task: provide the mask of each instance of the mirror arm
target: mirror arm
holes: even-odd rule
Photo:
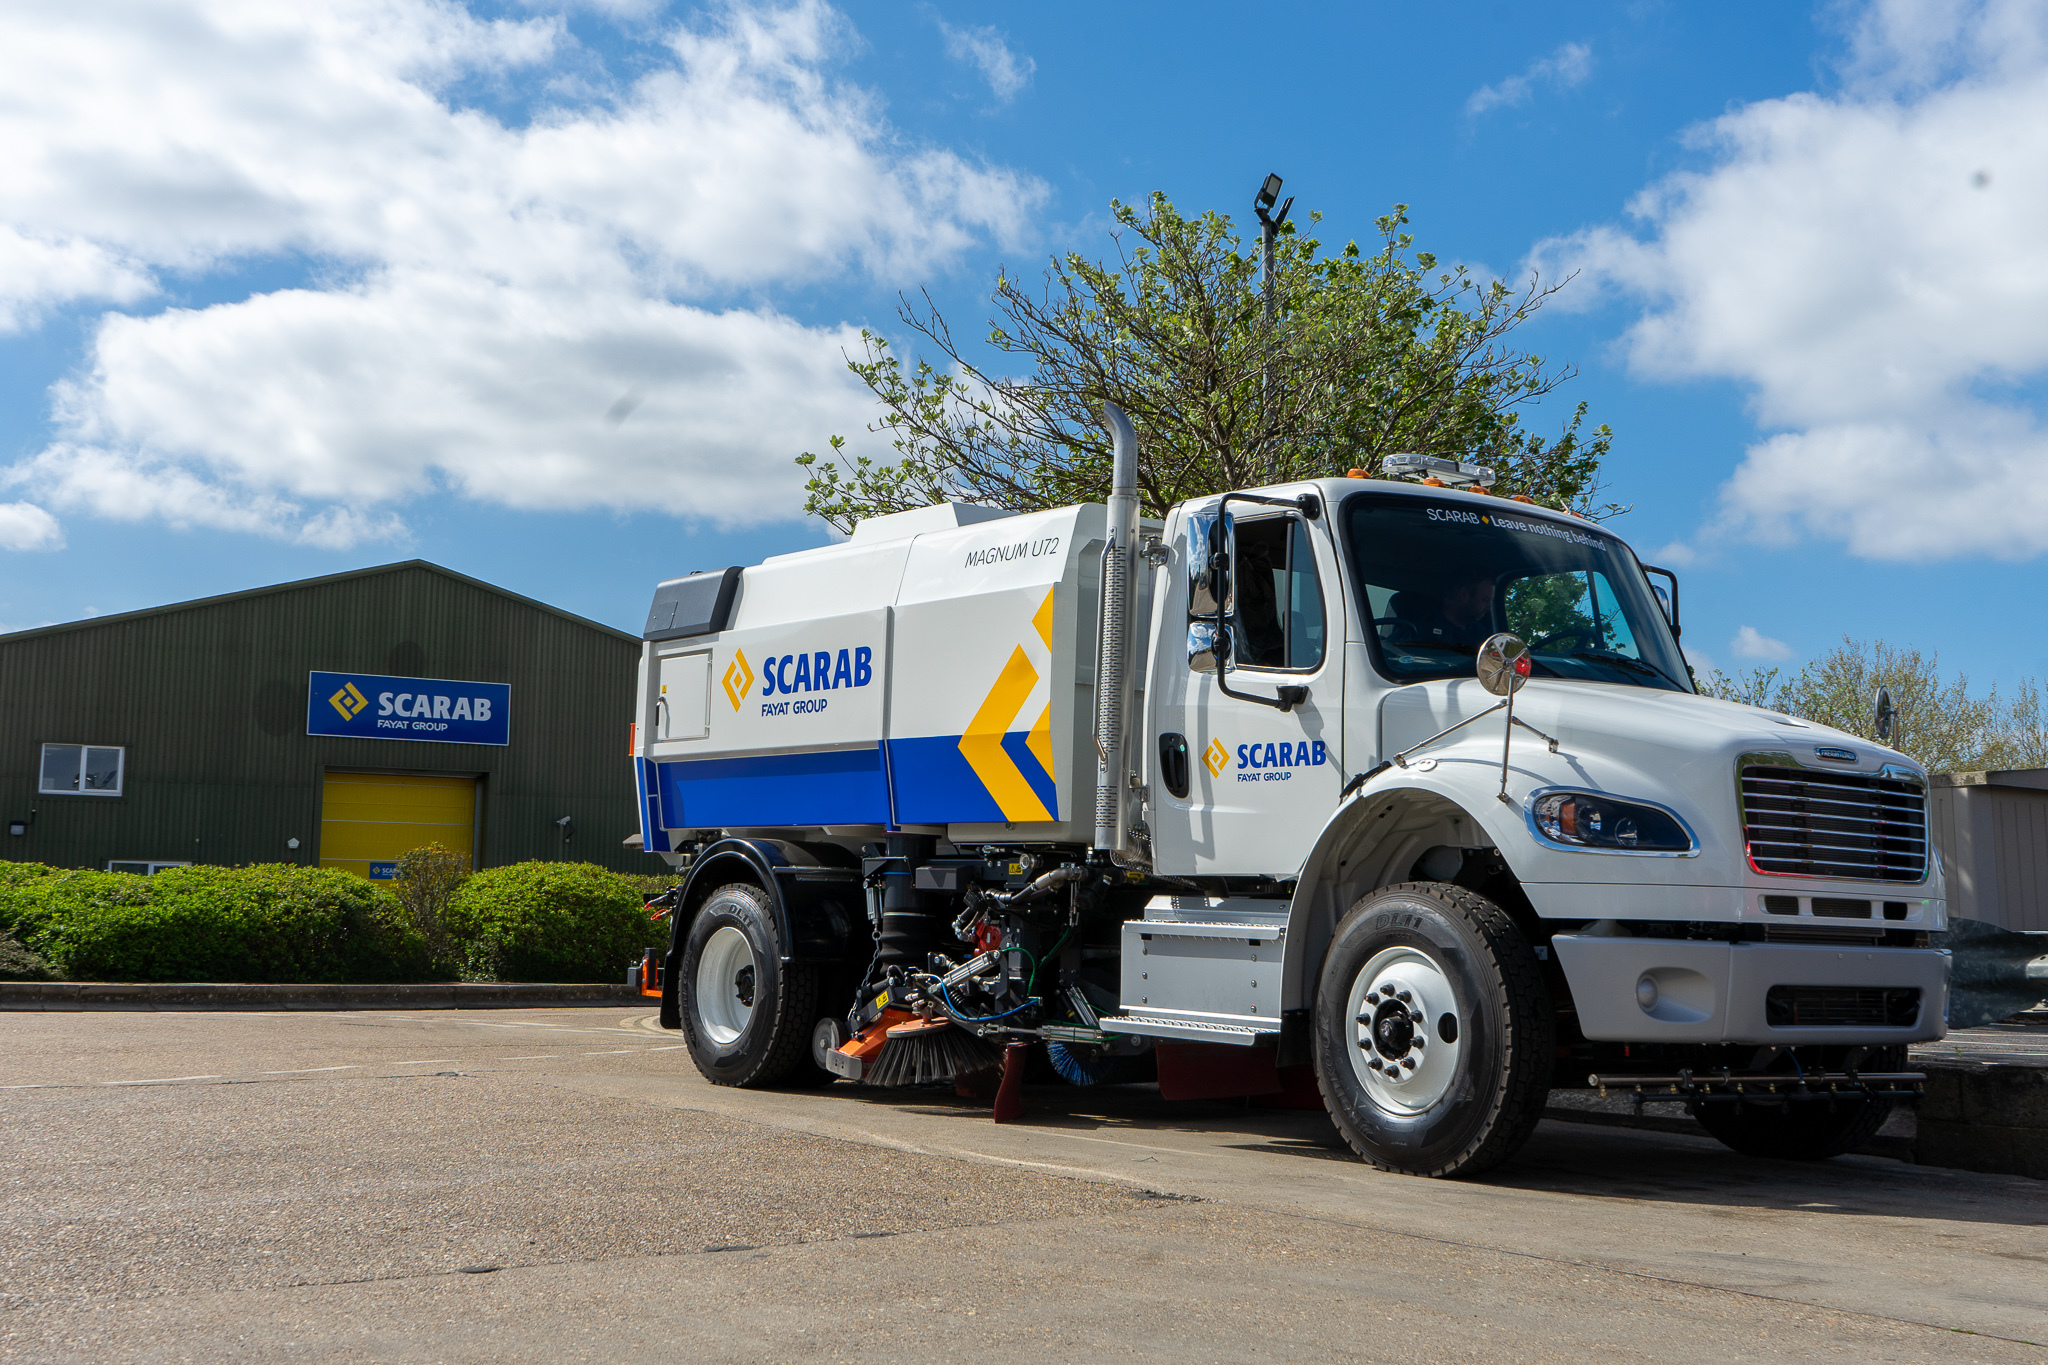
[[[1284,713],[1307,701],[1310,689],[1305,685],[1279,685],[1276,689],[1277,696],[1269,697],[1237,691],[1229,686],[1220,660],[1216,677],[1219,690],[1226,697],[1272,707]]]
[[[1223,494],[1216,505],[1217,514],[1220,522],[1227,514],[1227,505],[1233,501],[1247,502],[1265,506],[1289,508],[1299,512],[1306,520],[1314,521],[1320,518],[1321,502],[1315,493],[1305,493],[1295,497],[1279,497],[1232,491]]]
[[[1681,638],[1678,576],[1673,571],[1645,564],[1640,566],[1646,575],[1653,574],[1665,577],[1669,583],[1671,601],[1670,624],[1674,640]]]

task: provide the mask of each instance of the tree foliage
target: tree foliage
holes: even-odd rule
[[[1004,273],[996,282],[987,345],[1012,374],[970,360],[928,294],[900,301],[899,318],[930,352],[908,360],[885,337],[864,329],[862,352],[847,361],[883,408],[869,430],[892,441],[894,462],[847,454],[844,437],[833,435],[828,458],[809,451],[796,458],[808,473],[805,510],[844,531],[866,517],[955,499],[1026,511],[1106,498],[1112,449],[1100,415],[1104,400],[1122,405],[1141,436],[1140,493],[1149,516],[1191,496],[1363,469],[1377,473],[1386,454],[1414,452],[1481,462],[1499,473],[1495,491],[1599,516],[1623,509],[1596,506],[1599,465],[1612,440],[1605,425],[1585,433],[1582,402],[1552,440],[1525,429],[1521,413],[1575,374],[1514,346],[1512,336],[1560,287],[1532,278],[1520,291],[1414,249],[1404,204],[1376,221],[1377,242],[1325,253],[1322,242],[1284,224],[1277,246],[1273,317],[1268,321],[1259,251],[1245,248],[1228,217],[1212,212],[1189,219],[1156,192],[1143,208],[1114,201],[1113,260],[1103,264],[1076,253],[1054,258],[1035,287]]]
[[[2048,725],[2044,725],[2044,688],[2035,679],[2023,679],[2011,699],[2001,697],[1995,685],[1981,696],[1972,692],[1966,675],[1943,676],[1937,654],[1886,643],[1858,641],[1845,636],[1840,644],[1789,678],[1776,668],[1757,668],[1732,676],[1709,672],[1698,680],[1706,694],[1811,720],[1875,741],[1875,691],[1880,685],[1888,689],[1896,712],[1891,746],[1936,772],[2048,767]]]

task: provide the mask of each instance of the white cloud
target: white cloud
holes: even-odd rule
[[[1738,658],[1765,660],[1782,660],[1790,657],[1793,652],[1792,647],[1781,641],[1763,635],[1752,626],[1742,625],[1729,646]]]
[[[521,125],[457,103],[453,88],[538,89],[577,54],[559,18],[483,22],[449,0],[332,0],[293,7],[214,0],[194,5],[13,6],[0,13],[0,293],[0,325],[24,325],[67,300],[135,301],[160,288],[165,271],[204,273],[295,252],[317,263],[311,284],[217,304],[101,320],[85,367],[54,391],[55,439],[0,478],[53,507],[338,544],[406,535],[397,507],[438,490],[513,507],[656,508],[736,524],[794,516],[800,481],[788,457],[864,424],[866,406],[842,366],[847,327],[800,325],[766,305],[725,301],[860,271],[888,282],[946,268],[979,241],[1016,246],[1045,190],[1029,177],[900,138],[869,94],[830,78],[832,55],[854,40],[842,17],[814,0],[775,10],[735,4],[702,25],[666,31],[646,75],[574,107],[543,104]],[[627,390],[643,396],[621,419],[604,421]]]
[[[16,551],[53,550],[63,548],[64,540],[59,522],[44,508],[28,502],[0,503],[0,549]]]
[[[990,26],[957,28],[937,19],[948,57],[976,68],[988,84],[997,102],[1005,104],[1012,102],[1030,82],[1035,72],[1035,59],[1011,50],[1005,34]]]
[[[1466,114],[1476,116],[1496,108],[1518,106],[1529,101],[1540,87],[1571,90],[1590,78],[1594,63],[1592,49],[1585,43],[1567,42],[1546,57],[1536,60],[1522,73],[1474,91],[1466,101]]]
[[[1602,226],[1537,250],[1544,267],[1582,268],[1595,290],[1578,291],[1582,307],[1604,288],[1647,305],[1624,339],[1632,366],[1653,378],[1727,378],[1747,386],[1766,435],[1748,449],[1706,538],[1835,539],[1868,559],[1919,560],[1969,554],[2020,560],[2048,551],[2048,434],[2037,401],[2048,366],[2048,94],[2048,5],[2003,0],[1954,8],[1901,3],[1873,6],[1854,29],[1839,93],[1795,95],[1741,107],[1695,133],[1712,165],[1655,184],[1633,205],[1642,236]]]

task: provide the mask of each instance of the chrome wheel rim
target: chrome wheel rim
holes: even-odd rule
[[[723,1047],[737,1040],[745,1031],[753,1015],[758,972],[752,949],[744,933],[729,924],[713,932],[700,955],[694,986],[694,1011],[702,1031],[714,1043]]]
[[[1449,1092],[1459,1073],[1466,1031],[1450,981],[1438,963],[1419,949],[1401,945],[1376,953],[1357,974],[1347,1000],[1352,1067],[1373,1103],[1396,1115],[1418,1114],[1436,1104]]]

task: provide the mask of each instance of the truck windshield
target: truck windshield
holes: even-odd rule
[[[1388,679],[1400,682],[1473,676],[1477,647],[1494,632],[1509,631],[1530,644],[1536,675],[1692,692],[1685,667],[1663,613],[1632,553],[1619,540],[1595,530],[1513,511],[1425,497],[1363,494],[1346,501],[1343,515],[1375,663]]]

